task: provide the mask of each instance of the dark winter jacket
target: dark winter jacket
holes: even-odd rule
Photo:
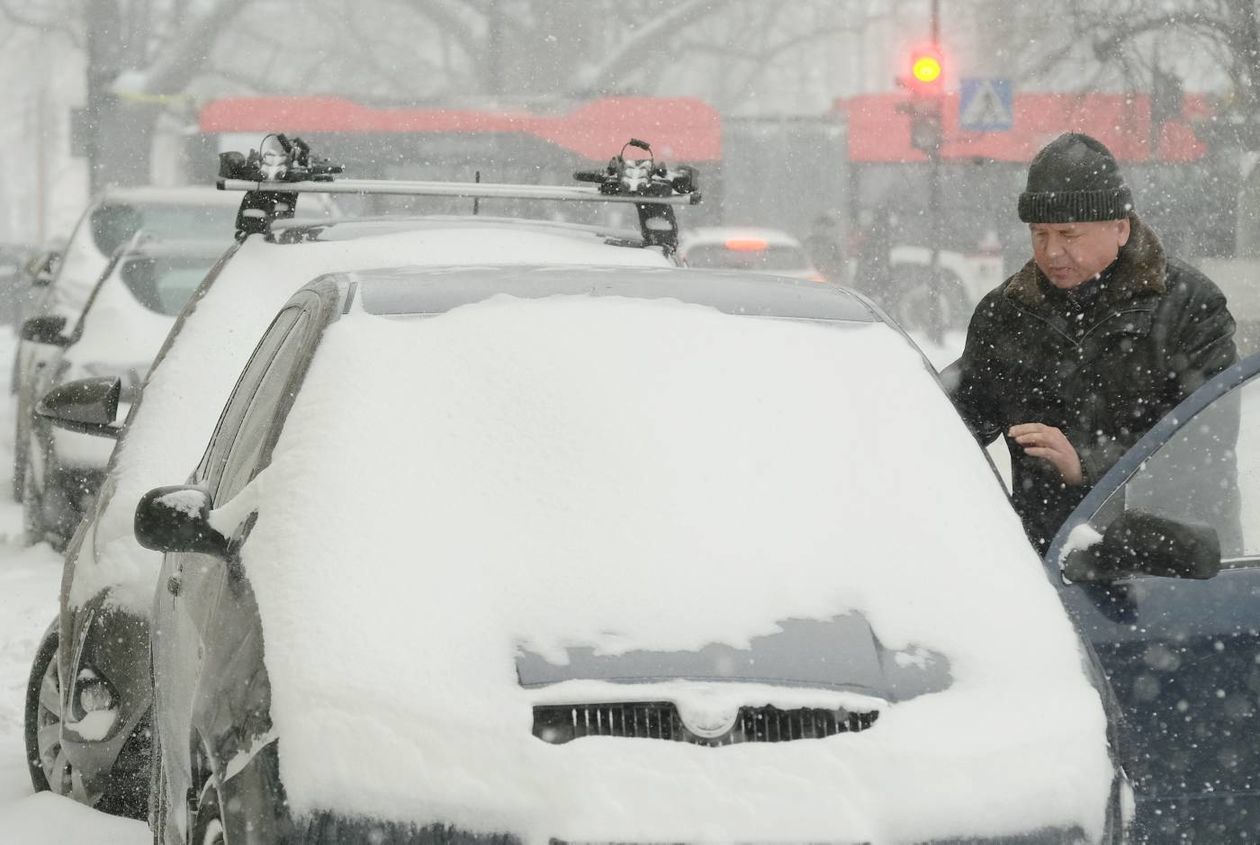
[[[982,445],[991,442],[1015,424],[1037,422],[1060,428],[1080,455],[1085,482],[1069,487],[1045,460],[1026,456],[1022,448],[1007,436],[1012,466],[1012,500],[1032,541],[1043,551],[1068,515],[1103,474],[1162,416],[1206,381],[1235,362],[1234,322],[1221,291],[1205,276],[1181,262],[1167,259],[1155,234],[1133,216],[1130,238],[1107,273],[1071,293],[1054,288],[1032,261],[983,298],[973,314],[952,395],[959,412]]]

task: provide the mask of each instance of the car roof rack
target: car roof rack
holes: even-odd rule
[[[678,245],[678,229],[673,207],[698,204],[701,200],[696,169],[686,165],[670,168],[654,159],[649,143],[632,137],[602,170],[575,172],[574,179],[594,186],[551,186],[498,183],[351,179],[340,178],[343,166],[313,155],[305,141],[278,133],[265,135],[257,151],[221,153],[217,189],[246,191],[236,221],[236,237],[241,240],[250,234],[267,232],[272,222],[293,217],[298,193],[399,195],[488,199],[505,199],[631,203],[636,206],[644,246],[660,246],[671,255]],[[627,155],[628,148],[641,151],[647,155]]]

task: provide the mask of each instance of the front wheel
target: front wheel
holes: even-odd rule
[[[24,481],[28,459],[27,432],[26,427],[23,423],[26,411],[24,404],[19,404],[17,411],[17,421],[15,427],[12,488],[12,494],[15,501],[21,502],[24,492]]]
[[[87,492],[74,477],[64,472],[51,449],[44,446],[37,437],[31,436],[24,482],[23,507],[25,542],[29,545],[47,541],[58,553],[64,550],[84,514],[83,502]]]
[[[168,787],[165,768],[162,758],[161,741],[155,717],[152,728],[152,746],[150,764],[148,825],[153,833],[155,845],[162,845],[165,841],[165,834],[169,812],[167,793]]]
[[[226,837],[218,791],[213,779],[209,779],[201,791],[193,821],[190,845],[227,845]]]
[[[946,331],[966,329],[970,316],[966,290],[959,278],[950,272],[942,272],[935,281],[930,277],[914,279],[901,290],[893,311],[895,317],[901,325],[909,330],[927,331],[936,334],[942,334]]]
[[[27,760],[33,787],[37,792],[50,790],[60,795],[70,795],[72,791],[72,769],[61,742],[62,694],[58,663],[59,623],[55,621],[45,634],[38,648],[28,681],[25,710],[25,743]]]

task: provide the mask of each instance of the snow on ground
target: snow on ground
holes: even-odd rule
[[[109,816],[48,793],[34,795],[24,757],[23,725],[25,692],[32,659],[41,636],[56,614],[58,589],[62,571],[61,558],[46,543],[26,548],[22,542],[22,508],[8,496],[12,475],[13,402],[7,384],[15,338],[10,330],[0,326],[0,439],[0,842],[33,845],[74,842],[78,845],[122,845],[151,842],[151,835],[144,823]]]

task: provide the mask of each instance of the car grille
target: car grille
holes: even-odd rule
[[[842,733],[862,731],[870,727],[878,718],[879,711],[859,712],[807,708],[784,710],[770,706],[741,708],[732,727],[720,736],[701,736],[685,726],[673,702],[634,702],[566,705],[540,705],[534,707],[533,734],[544,741],[559,744],[583,737],[598,736],[669,740],[713,747],[752,742],[775,742],[823,738]]]

